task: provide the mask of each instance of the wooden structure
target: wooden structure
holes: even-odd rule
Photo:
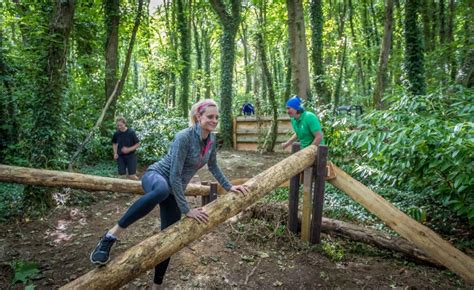
[[[324,197],[325,181],[328,177],[327,160],[328,149],[327,146],[320,146],[313,164],[305,169],[303,173],[303,199],[301,223],[301,236],[302,240],[307,241],[313,244],[320,243],[320,237],[323,211]],[[301,174],[299,173],[291,178],[289,191],[288,218],[288,229],[297,235],[298,207],[300,179]],[[292,152],[294,153],[300,150],[300,144],[295,142],[292,146]]]
[[[116,289],[156,265],[214,228],[229,218],[237,214],[260,199],[264,195],[274,189],[297,173],[302,171],[313,163],[317,150],[314,145],[292,155],[244,183],[249,187],[249,193],[246,195],[231,193],[222,196],[204,207],[209,216],[208,224],[202,224],[193,219],[185,218],[164,230],[129,249],[124,253],[110,262],[107,266],[95,269],[64,286],[60,289]]]
[[[233,130],[234,134],[233,139],[233,147],[235,150],[250,151],[257,151],[264,141],[265,137],[269,132],[272,119],[270,116],[240,116],[233,119]],[[278,119],[278,129],[277,144],[287,141],[291,136],[293,131],[291,125],[289,116],[280,116]],[[282,150],[279,146],[275,146],[275,150]]]

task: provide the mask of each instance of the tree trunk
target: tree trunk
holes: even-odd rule
[[[367,95],[368,93],[366,82],[366,80],[363,63],[363,56],[361,55],[360,48],[357,47],[359,43],[358,40],[357,36],[355,32],[353,20],[354,10],[352,0],[348,0],[349,10],[349,21],[351,32],[352,40],[354,44],[356,52],[356,61],[358,69],[358,74],[360,81],[360,86],[362,87],[362,91],[361,89],[363,95]]]
[[[381,196],[372,191],[364,185],[351,177],[335,165],[333,167],[336,178],[327,181],[344,192],[357,202],[379,218],[388,226],[405,238],[414,244],[427,255],[457,274],[470,283],[474,283],[474,260],[459,250],[454,247],[448,242],[444,240],[432,230],[417,222],[395,207]]]
[[[308,61],[305,31],[304,14],[302,0],[288,0],[286,1],[288,12],[288,28],[292,75],[292,85],[297,94],[303,99],[307,99],[310,93],[310,86],[308,65]]]
[[[369,0],[370,2],[370,11],[372,16],[373,24],[373,28],[374,34],[373,36],[375,40],[376,45],[378,46],[379,44],[379,36],[378,32],[377,23],[376,15],[373,3],[373,0]]]
[[[439,36],[440,44],[441,46],[445,44],[446,42],[446,8],[445,1],[443,0],[439,0]]]
[[[449,15],[448,22],[447,41],[449,45],[448,52],[449,72],[451,81],[455,81],[456,73],[456,60],[454,56],[454,30],[455,8],[455,2],[454,0],[450,0],[449,3]]]
[[[383,249],[400,253],[412,259],[440,267],[442,265],[432,259],[405,239],[389,235],[379,231],[350,223],[323,217],[321,231],[328,234],[340,236],[354,241],[361,242]],[[254,218],[278,223],[273,226],[279,227],[281,222],[286,223],[288,219],[288,205],[284,203],[278,203],[262,204],[258,203],[242,213],[240,220],[250,219]],[[301,220],[298,220],[298,228],[301,228]]]
[[[63,110],[64,95],[66,86],[66,78],[64,74],[66,67],[69,35],[73,27],[73,23],[75,8],[75,0],[59,0],[55,2],[49,26],[49,36],[46,45],[46,56],[40,65],[44,73],[44,77],[38,80],[38,91],[34,103],[35,108],[32,115],[33,123],[30,139],[32,146],[31,162],[34,166],[42,168],[56,168],[60,167],[60,155],[64,142],[62,138]],[[39,206],[47,208],[53,205],[52,197],[50,191],[36,190],[32,187],[25,190],[24,200],[27,206]]]
[[[385,13],[384,36],[380,51],[379,64],[377,74],[376,85],[374,89],[373,98],[374,107],[378,109],[382,109],[382,98],[386,83],[386,77],[392,39],[393,23],[393,0],[386,0],[385,5]]]
[[[315,89],[320,104],[330,104],[330,97],[327,91],[324,79],[325,75],[324,69],[323,54],[323,31],[324,17],[322,8],[323,4],[321,0],[312,0],[310,6],[310,16],[312,32],[311,40],[312,46],[311,56],[312,60],[313,70],[314,75],[313,80],[313,85]]]
[[[422,43],[422,37],[417,21],[418,5],[416,0],[407,0],[405,4],[405,72],[407,76],[408,92],[414,95],[424,95],[426,90],[424,63],[424,55]]]
[[[202,53],[201,38],[200,38],[196,23],[195,24],[196,20],[195,18],[193,22],[194,40],[196,55],[196,67],[197,75],[196,79],[198,84],[196,87],[196,101],[199,101],[201,97],[201,86],[203,79],[203,74],[202,69],[203,65],[202,58]],[[196,14],[194,17],[197,18]]]
[[[244,57],[245,75],[245,93],[247,97],[250,93],[252,89],[252,78],[250,65],[249,56],[247,37],[247,27],[244,21],[241,24],[241,32],[240,36],[243,48],[244,54],[243,59]]]
[[[4,165],[0,165],[0,181],[4,182],[34,185],[49,187],[64,187],[94,191],[106,191],[143,194],[143,190],[140,181],[134,181],[130,180],[104,177],[82,174],[66,172],[28,168]],[[189,184],[186,190],[186,195],[208,195],[209,191],[209,186],[205,186],[193,184]],[[219,189],[220,194],[224,192],[223,189]]]
[[[207,99],[211,98],[211,47],[211,43],[210,38],[206,29],[202,28],[202,38],[204,49],[204,63],[205,85],[205,99]]]
[[[287,100],[291,97],[291,92],[296,88],[292,88],[292,69],[290,51],[290,44],[288,40],[287,45],[284,56],[285,56],[284,62],[285,61],[286,72],[285,77],[285,92],[282,99],[283,107],[286,105]]]
[[[431,9],[431,5],[430,5],[432,0],[423,0],[423,4],[421,8],[421,12],[423,21],[423,29],[424,43],[425,49],[426,51],[430,51],[432,50],[432,46],[431,41],[432,41],[431,30],[431,18],[432,14]]]
[[[172,5],[176,5],[176,1],[170,1],[164,0],[165,22],[168,34],[170,38],[169,43],[169,48],[170,52],[173,52],[171,58],[171,62],[175,65],[177,62],[177,56],[176,33],[175,29],[176,25],[176,21],[175,10]],[[176,73],[173,71],[169,71],[169,81],[167,85],[168,91],[168,100],[167,104],[173,107],[177,106],[176,105]]]
[[[277,106],[273,84],[272,76],[270,70],[268,66],[268,62],[266,53],[265,48],[265,41],[263,37],[262,33],[256,33],[256,40],[257,50],[259,54],[262,66],[262,70],[265,76],[266,84],[268,91],[269,100],[272,112],[273,119],[271,123],[271,127],[269,133],[269,138],[265,138],[266,146],[264,146],[266,152],[273,152],[274,147],[276,142],[278,126],[278,117]]]
[[[221,122],[220,129],[221,135],[225,148],[231,148],[233,135],[232,116],[233,83],[233,73],[235,54],[235,38],[240,22],[240,18],[241,0],[231,0],[231,7],[228,9],[222,0],[211,0],[210,2],[213,9],[217,15],[221,23],[223,30],[223,34],[221,38],[221,102],[220,106],[221,114]],[[226,10],[230,10],[231,14]]]
[[[180,66],[182,69],[180,75],[180,104],[181,112],[183,117],[188,117],[189,97],[189,87],[191,67],[191,51],[189,25],[189,14],[186,7],[191,5],[185,5],[184,0],[176,0],[177,16],[177,29],[179,33],[180,55]]]
[[[340,99],[340,94],[342,85],[344,68],[345,67],[346,53],[347,43],[347,39],[345,36],[344,39],[342,50],[340,54],[340,65],[338,78],[335,90],[334,97],[334,105],[336,109],[337,107],[338,105],[339,107]]]
[[[463,45],[465,48],[462,52],[462,59],[459,70],[456,77],[456,83],[460,84],[468,88],[474,87],[474,24],[470,16],[474,14],[474,2],[470,1],[468,5],[465,6],[465,11],[463,11],[463,15],[465,20],[463,27],[464,29],[463,34],[464,38]]]
[[[199,223],[193,219],[185,218],[172,225],[165,230],[145,240],[111,261],[106,267],[96,268],[59,289],[105,289],[118,288],[147,270],[152,268],[183,248],[188,244],[198,239],[222,223],[240,212],[247,207],[253,204],[266,194],[276,188],[282,183],[303,170],[313,164],[317,152],[316,146],[310,146],[294,154],[254,177],[245,183],[249,189],[249,193],[245,196],[232,193],[223,196],[203,208],[209,216],[209,221],[205,224]]]
[[[105,92],[104,105],[108,100],[113,91],[118,80],[119,58],[118,44],[119,40],[120,5],[120,0],[104,0],[103,5],[104,3],[105,24],[106,30],[105,57]],[[116,102],[117,98],[114,98],[110,104],[105,116],[102,128],[102,135],[107,137],[109,133],[107,129],[112,129],[115,125],[114,119],[116,108]]]
[[[17,101],[14,100],[13,93],[14,84],[12,81],[14,78],[14,71],[7,62],[6,53],[7,51],[3,45],[3,38],[4,32],[3,27],[0,30],[0,74],[2,81],[1,85],[3,85],[5,93],[0,97],[0,104],[1,108],[0,112],[3,116],[3,126],[0,126],[0,136],[2,136],[0,143],[0,162],[3,162],[5,155],[4,151],[9,145],[18,143],[18,133],[17,110],[17,106],[16,108]],[[3,23],[2,15],[0,15],[0,23]]]

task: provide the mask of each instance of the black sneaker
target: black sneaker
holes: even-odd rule
[[[93,252],[92,252],[90,256],[90,260],[93,264],[100,265],[104,265],[108,262],[109,258],[109,253],[112,246],[116,241],[118,239],[111,237],[107,237],[105,234],[100,240]]]

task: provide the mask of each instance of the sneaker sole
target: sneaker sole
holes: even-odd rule
[[[102,266],[107,264],[110,258],[109,256],[108,258],[105,262],[95,261],[92,259],[92,256],[94,252],[93,251],[90,255],[90,261],[92,264]]]

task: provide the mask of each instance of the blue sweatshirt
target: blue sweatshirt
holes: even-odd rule
[[[185,214],[189,212],[189,206],[186,200],[184,193],[186,187],[192,178],[200,168],[207,164],[210,171],[224,189],[229,190],[233,186],[224,175],[217,164],[216,153],[217,146],[215,134],[210,133],[205,144],[201,137],[201,129],[198,123],[193,127],[185,129],[177,133],[169,149],[169,152],[157,162],[148,167],[147,171],[156,171],[167,180],[171,188],[172,194],[174,195],[181,213]]]

